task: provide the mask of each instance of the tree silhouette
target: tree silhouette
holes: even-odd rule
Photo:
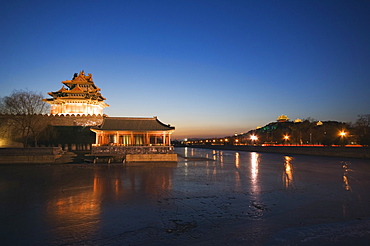
[[[3,116],[2,124],[6,123],[13,136],[22,142],[24,147],[28,146],[31,138],[35,146],[37,146],[37,142],[40,134],[47,125],[48,123],[44,117],[39,116],[48,112],[49,105],[42,101],[43,98],[41,93],[37,93],[32,91],[24,90],[15,90],[8,96],[6,96],[0,100],[0,112]]]

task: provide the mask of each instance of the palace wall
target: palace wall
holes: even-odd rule
[[[41,135],[38,142],[38,146],[59,146],[66,150],[90,150],[91,146],[95,141],[95,133],[89,131],[90,127],[100,125],[102,124],[104,116],[100,115],[36,115],[42,119],[36,119],[41,128],[45,128],[46,133]],[[0,115],[0,148],[9,147],[21,147],[24,145],[20,141],[19,133],[12,131],[13,125],[21,121],[22,115]],[[50,133],[50,128],[46,126],[48,125],[52,127],[52,133]],[[32,141],[30,141],[30,145],[32,146]]]
[[[66,114],[68,115],[46,115],[48,121],[49,119],[50,121],[50,125],[57,126],[94,126],[101,125],[104,117],[101,115],[70,115]]]
[[[42,148],[0,148],[0,164],[12,164],[16,163],[33,164],[42,164],[49,163],[47,164],[55,163],[58,158],[62,157],[63,153],[62,148],[54,147],[46,147]]]
[[[55,126],[94,126],[101,125],[105,116],[99,115],[48,115],[44,114],[46,115],[38,115],[38,117],[40,117],[44,118],[46,122],[50,125]],[[21,116],[19,115],[0,115],[0,121],[9,119],[10,118],[16,118]]]

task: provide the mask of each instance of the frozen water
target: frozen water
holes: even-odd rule
[[[368,245],[370,238],[370,195],[370,160],[307,156],[287,156],[279,154],[211,150],[186,148],[177,148],[176,152],[181,156],[176,164],[155,163],[139,166],[79,164],[59,165],[0,165],[0,245],[247,245],[317,245],[346,244]]]

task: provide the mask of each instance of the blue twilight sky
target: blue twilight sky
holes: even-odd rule
[[[356,121],[358,114],[370,114],[370,1],[366,0],[300,0],[242,1],[193,0],[143,1],[63,0],[49,1],[12,0],[0,2],[0,97],[8,95],[15,89],[27,89],[43,93],[48,98],[47,92],[59,90],[62,86],[61,81],[71,79],[73,74],[82,70],[93,75],[93,79],[110,106],[103,111],[110,116],[157,116],[162,122],[176,126],[174,138],[224,136],[245,132],[273,121],[283,113],[292,119],[310,117],[320,120]]]

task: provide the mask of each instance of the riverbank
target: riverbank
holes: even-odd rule
[[[317,156],[341,157],[350,158],[357,158],[370,159],[370,147],[327,147],[305,146],[257,146],[235,145],[192,145],[187,147],[198,148],[226,150],[242,151],[275,153],[288,154],[310,155]]]
[[[60,147],[32,147],[28,148],[0,148],[0,164],[35,164],[54,163],[63,156],[64,152]]]

